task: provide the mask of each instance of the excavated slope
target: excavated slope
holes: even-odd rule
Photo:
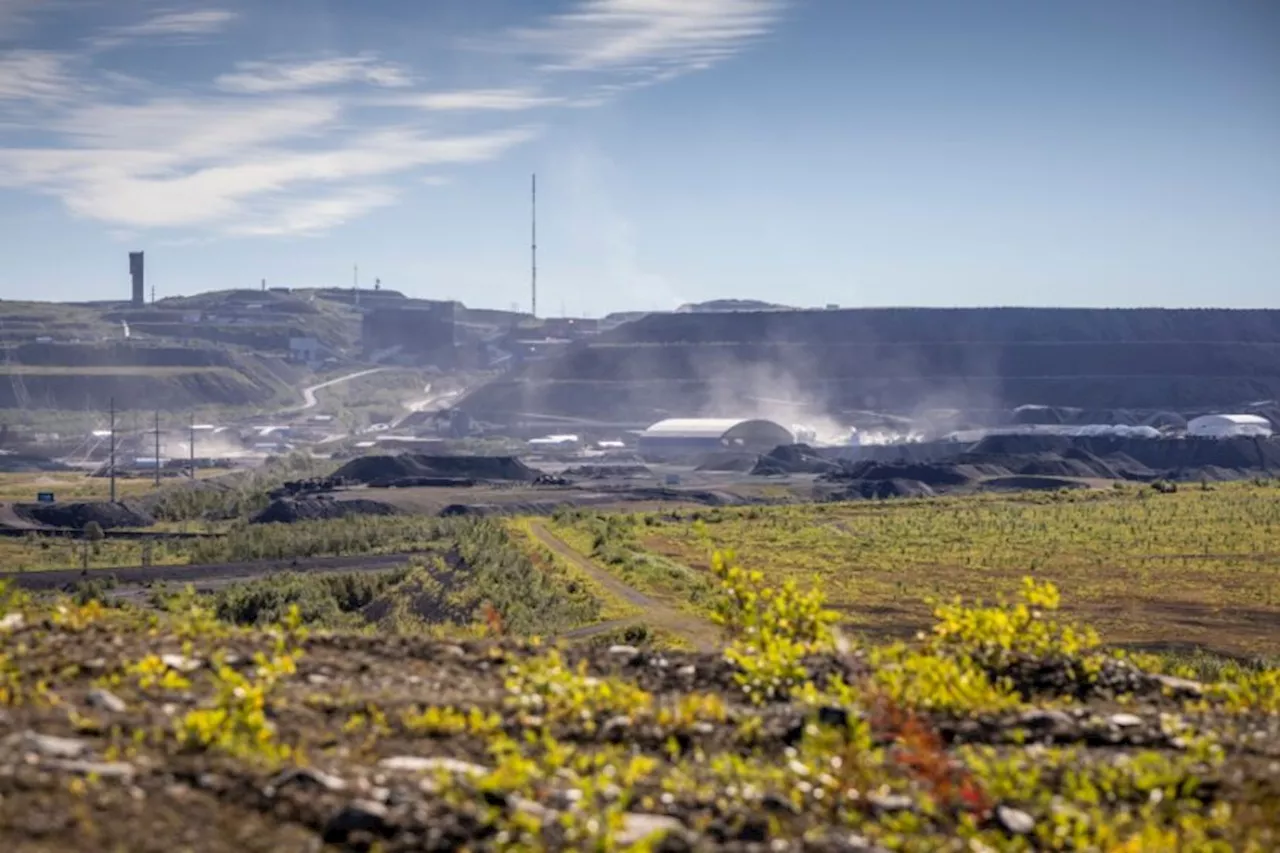
[[[964,308],[956,309],[873,309],[650,315],[571,349],[558,357],[525,366],[471,393],[460,405],[480,418],[505,419],[522,412],[624,420],[759,409],[761,397],[808,398],[833,410],[862,409],[909,413],[924,407],[999,409],[1030,403],[1097,410],[1186,411],[1237,406],[1256,400],[1280,398],[1280,310],[1233,310]]]

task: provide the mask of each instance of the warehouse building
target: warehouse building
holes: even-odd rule
[[[748,452],[766,452],[780,445],[794,443],[794,436],[788,429],[772,421],[763,419],[667,419],[654,424],[642,432],[638,438],[639,452],[645,458],[653,461],[694,456],[714,451],[737,450]]]
[[[1271,422],[1265,417],[1247,414],[1212,414],[1191,419],[1187,425],[1187,435],[1191,437],[1224,438],[1244,436],[1251,437],[1270,437],[1273,432]]]

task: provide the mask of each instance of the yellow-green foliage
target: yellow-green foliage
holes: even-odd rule
[[[712,559],[712,572],[721,581],[723,596],[716,606],[715,618],[733,638],[725,653],[727,659],[739,667],[738,682],[755,703],[785,697],[807,680],[808,674],[803,662],[805,657],[833,644],[832,627],[838,616],[825,608],[823,595],[817,589],[803,593],[792,579],[777,588],[765,586],[763,572],[747,572],[737,566],[732,552],[717,552]]]
[[[486,714],[479,709],[473,707],[466,711],[450,707],[430,706],[423,709],[412,709],[401,714],[401,722],[405,729],[416,734],[432,737],[447,737],[465,734],[476,736],[489,735],[501,729],[501,718],[495,713]]]
[[[649,710],[653,699],[647,692],[621,679],[588,676],[585,662],[574,668],[567,666],[558,650],[551,650],[542,656],[512,665],[505,683],[509,706],[548,719],[578,718],[589,725],[601,714],[632,714]]]
[[[191,685],[190,681],[178,672],[167,665],[158,655],[153,654],[147,656],[126,668],[126,675],[136,679],[138,686],[144,690],[158,689],[172,691],[188,689]]]
[[[300,642],[305,636],[299,611],[292,607],[283,631],[277,634],[273,653],[269,656],[262,652],[255,653],[252,677],[240,672],[225,662],[225,655],[215,661],[214,700],[211,707],[190,711],[177,722],[177,733],[181,743],[198,748],[221,750],[241,758],[275,760],[288,758],[292,753],[291,747],[276,742],[274,728],[267,717],[267,703],[271,691],[280,680],[296,672],[296,660],[301,654],[301,649],[290,644]]]
[[[1060,593],[1051,582],[1038,583],[1030,578],[1024,578],[1019,602],[990,607],[966,605],[958,598],[949,603],[938,605],[933,612],[937,621],[931,632],[939,649],[945,650],[959,648],[985,661],[998,661],[1011,653],[1040,657],[1065,655],[1072,656],[1095,649],[1101,642],[1092,628],[1077,628],[1051,619],[1047,615],[1059,609]]]
[[[1230,710],[1239,712],[1248,711],[1260,711],[1280,715],[1280,668],[1253,669],[1242,667],[1234,663],[1224,667],[1219,681],[1208,686],[1207,694],[1210,701],[1217,701]]]
[[[870,661],[874,671],[872,682],[878,692],[888,697],[896,704],[920,710],[958,712],[1011,710],[1021,704],[1013,688],[1003,680],[993,684],[984,671],[967,656],[946,656],[915,651],[900,644],[871,650]]]

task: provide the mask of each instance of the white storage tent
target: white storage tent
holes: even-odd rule
[[[1269,420],[1263,416],[1244,414],[1214,414],[1194,418],[1187,422],[1187,435],[1193,437],[1222,438],[1242,436],[1255,437],[1270,437],[1274,432]]]

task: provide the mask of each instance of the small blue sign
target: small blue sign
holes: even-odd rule
[[[51,503],[55,502],[55,494],[52,492],[39,492],[37,495],[37,501],[41,503]]]

